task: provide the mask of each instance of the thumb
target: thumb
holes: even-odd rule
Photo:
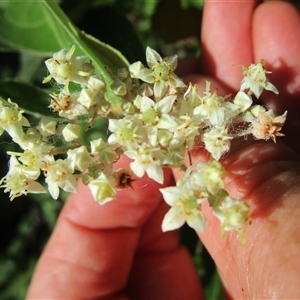
[[[237,232],[228,232],[222,238],[218,219],[212,213],[208,204],[202,208],[208,220],[206,229],[204,233],[199,233],[200,238],[216,263],[229,294],[238,299],[286,298],[295,299],[300,297],[300,284],[298,256],[300,249],[300,225],[298,221],[300,217],[299,199],[300,195],[300,165],[297,155],[284,145],[265,142],[241,140],[235,141],[228,156],[222,160],[223,165],[228,172],[226,188],[230,195],[237,200],[246,201],[251,209],[250,215],[251,221],[244,230],[247,241],[245,245],[241,243]]]
[[[300,165],[299,156],[281,142],[277,143],[241,138],[233,141],[229,154],[220,161],[228,173],[226,181],[226,189],[231,197],[237,200],[244,201],[250,206],[250,214],[251,222],[246,226],[244,231],[247,242],[243,246],[237,232],[228,232],[222,237],[220,221],[213,215],[208,203],[201,205],[207,219],[207,227],[203,233],[197,233],[216,263],[229,294],[238,299],[262,298],[300,298],[300,284],[298,256],[300,249],[300,208],[299,204],[300,194]],[[198,149],[192,153],[193,163],[207,161],[209,155],[202,149]],[[204,86],[204,78],[199,75],[191,75],[190,81],[198,82],[200,91]],[[209,78],[212,82],[212,87],[218,87],[219,95],[227,91]],[[175,179],[178,180],[181,175],[178,171],[173,171]]]

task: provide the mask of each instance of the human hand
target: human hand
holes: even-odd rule
[[[72,195],[60,215],[57,226],[38,265],[27,298],[107,298],[125,299],[127,294],[130,298],[151,299],[198,299],[202,297],[197,277],[186,251],[179,244],[176,232],[162,233],[160,228],[162,217],[168,208],[161,199],[157,184],[146,178],[134,183],[134,191],[126,190],[119,193],[118,199],[101,207],[91,200],[90,192],[82,186],[79,195]],[[204,208],[209,223],[205,233],[199,235],[216,262],[228,291],[235,298],[296,298],[300,295],[297,256],[300,247],[298,218],[300,214],[297,201],[299,197],[299,164],[297,155],[285,145],[242,140],[235,143],[229,153],[222,161],[229,173],[227,189],[232,197],[247,201],[252,209],[252,223],[244,230],[248,242],[242,246],[236,233],[228,233],[222,239],[219,224],[208,208]],[[205,10],[203,24],[204,72],[219,81],[214,82],[220,93],[239,89],[241,68],[232,64],[247,65],[264,57],[268,69],[273,71],[271,80],[281,93],[275,98],[266,93],[262,102],[280,113],[285,109],[289,110],[288,121],[284,129],[286,143],[298,151],[299,146],[292,136],[297,130],[299,107],[297,100],[300,89],[299,78],[300,74],[298,54],[300,46],[294,42],[299,35],[300,22],[298,14],[288,5],[277,1],[263,4],[255,8],[257,2],[207,2]],[[165,186],[174,182],[170,170],[165,170]],[[200,84],[207,76],[201,77],[197,75],[192,78]],[[202,160],[203,156],[198,151],[193,160]],[[123,159],[120,163],[124,166],[129,163]]]
[[[89,189],[85,185],[80,185],[78,194],[71,195],[65,205],[60,215],[55,229],[39,261],[27,295],[27,299],[104,299],[196,299],[203,298],[195,270],[186,249],[179,244],[177,231],[163,233],[161,229],[162,218],[168,209],[159,191],[160,185],[145,176],[132,184],[135,191],[128,189],[119,192],[116,200],[101,206],[93,200]],[[164,170],[165,186],[175,184],[170,170]],[[129,166],[129,160],[124,156],[117,163],[115,168]]]
[[[208,226],[205,232],[199,235],[216,263],[229,294],[236,299],[265,299],[276,298],[295,299],[300,297],[300,284],[298,257],[300,246],[299,202],[300,196],[300,168],[298,155],[300,148],[299,138],[300,96],[300,60],[299,56],[300,18],[298,12],[289,4],[278,1],[269,1],[258,6],[256,1],[212,2],[206,3],[202,29],[204,72],[219,80],[215,84],[222,91],[227,93],[238,89],[241,78],[241,69],[237,64],[249,65],[262,59],[266,61],[266,69],[273,72],[269,77],[271,82],[279,89],[279,96],[267,92],[263,93],[261,104],[273,109],[278,115],[288,110],[287,121],[283,130],[286,136],[278,139],[277,144],[250,140],[238,140],[233,144],[229,154],[221,160],[229,174],[226,189],[233,198],[247,201],[251,209],[252,223],[245,227],[246,245],[241,244],[236,233],[230,232],[223,239],[219,232],[219,223],[206,206],[205,212],[208,220]],[[203,82],[203,78],[194,76],[193,81]]]

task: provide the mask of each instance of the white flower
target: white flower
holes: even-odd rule
[[[174,148],[171,149],[168,153],[168,154],[165,165],[169,166],[167,167],[177,168],[181,168],[185,166],[186,149],[185,145],[181,145],[181,146]]]
[[[194,115],[198,115],[202,116],[204,121],[206,121],[208,126],[212,125],[215,126],[221,126],[229,120],[231,120],[231,117],[236,111],[239,107],[235,104],[230,102],[225,101],[224,97],[218,95],[216,90],[213,94],[210,91],[210,82],[206,81],[206,91],[204,92],[205,96],[201,98],[201,104],[194,108]]]
[[[75,170],[75,169],[80,171],[83,172],[89,165],[93,163],[93,160],[85,146],[82,146],[77,148],[68,150],[67,155],[68,155],[68,159],[70,163],[72,169]]]
[[[114,179],[111,179],[107,178],[105,174],[101,173],[98,177],[98,178],[91,180],[88,184],[95,201],[96,201],[100,204],[104,204],[115,199],[116,193],[116,191]]]
[[[70,123],[66,125],[62,131],[62,134],[66,142],[72,141],[79,138],[81,129],[81,126],[77,124],[74,124]]]
[[[23,195],[27,195],[27,193],[46,193],[46,191],[42,185],[35,181],[40,175],[40,171],[20,164],[16,157],[13,154],[10,159],[9,171],[5,177],[1,179],[0,184],[1,184],[0,188],[5,188],[4,193],[10,192],[9,196],[11,201],[15,198]]]
[[[41,170],[45,165],[49,161],[51,161],[52,157],[49,153],[53,148],[53,146],[47,145],[40,145],[28,144],[29,147],[22,153],[8,151],[7,154],[11,155],[9,177],[8,177],[11,184],[12,184],[15,178],[16,182],[20,179],[20,190],[22,185],[21,181],[24,180],[23,185],[25,181],[29,186],[26,188],[24,188],[24,194],[28,192],[31,193],[43,193],[45,192],[41,185],[34,181],[40,176]]]
[[[239,109],[238,113],[242,112],[245,112],[252,104],[252,98],[247,94],[245,92],[239,91],[236,95],[233,101],[234,104],[238,105]]]
[[[97,155],[101,163],[102,162],[104,164],[109,164],[113,163],[117,161],[119,156],[115,150],[105,143],[103,139],[101,138],[100,138],[90,142],[91,148],[91,152],[93,155]]]
[[[5,129],[8,133],[13,139],[16,143],[22,142],[24,136],[23,127],[24,126],[30,126],[30,125],[27,119],[22,115],[24,111],[20,111],[17,104],[8,99],[8,101],[11,106],[12,107],[4,106],[4,105],[2,101],[0,99],[0,137]]]
[[[155,147],[145,142],[136,149],[129,150],[125,151],[125,155],[134,160],[134,161],[130,163],[130,167],[136,176],[140,177],[144,176],[145,171],[149,177],[159,183],[162,184],[164,180],[163,173],[162,165],[166,159],[165,154],[163,150],[157,147]]]
[[[102,138],[98,138],[98,139],[90,141],[91,149],[91,153],[95,155],[96,154],[98,154],[107,147],[106,143],[105,142]]]
[[[194,146],[195,137],[199,135],[199,131],[201,127],[200,123],[201,117],[198,115],[192,116],[184,115],[177,118],[177,125],[174,131],[174,133],[169,145],[170,149],[176,148],[182,145],[186,145],[186,149],[189,150]]]
[[[141,98],[141,102],[139,104],[139,108],[142,114],[142,120],[147,123],[151,123],[151,124],[156,126],[161,129],[168,129],[176,127],[176,123],[169,114],[172,108],[173,104],[176,99],[176,96],[172,95],[171,96],[167,96],[162,99],[156,103],[151,99],[145,96]]]
[[[93,106],[98,104],[101,99],[103,99],[106,88],[104,80],[101,76],[93,75],[95,76],[91,76],[88,80],[87,87],[82,89],[79,96],[78,101],[81,105],[85,106],[88,109]]]
[[[201,98],[198,91],[198,87],[195,83],[195,85],[192,85],[192,83],[190,83],[188,88],[180,102],[180,110],[179,115],[194,115],[194,108],[201,104]]]
[[[177,125],[177,124],[173,117],[169,114],[175,100],[176,100],[176,96],[172,95],[171,96],[167,96],[162,99],[158,102],[154,102],[153,100],[148,97],[144,96],[136,99],[135,103],[136,107],[140,109],[141,114],[139,116],[145,125],[145,130],[147,131],[147,135],[150,144],[154,145],[154,146],[158,144],[158,133],[159,129],[164,129],[174,131]]]
[[[229,151],[230,147],[231,141],[234,138],[228,134],[228,130],[225,126],[218,128],[214,128],[204,133],[202,137],[202,141],[204,142],[206,150],[211,153],[212,157],[217,160],[219,160],[225,153]]]
[[[250,220],[249,215],[250,208],[245,202],[241,202],[233,199],[229,196],[226,196],[221,205],[213,208],[213,212],[216,217],[220,220],[223,231],[229,231],[233,230],[238,231],[242,238],[242,242],[245,241],[243,235],[242,231],[247,222]]]
[[[160,189],[160,190],[167,204],[171,206],[170,210],[168,211],[163,220],[162,227],[163,232],[176,229],[182,226],[186,221],[189,226],[197,231],[203,232],[205,228],[205,224],[206,220],[200,205],[205,199],[197,199],[192,191],[177,187],[169,187]]]
[[[89,112],[85,106],[81,105],[78,101],[79,93],[73,93],[70,95],[62,92],[58,95],[50,95],[51,97],[50,102],[50,106],[53,110],[58,112],[61,117],[63,117],[67,118],[71,120],[76,119],[77,116],[88,114]]]
[[[136,63],[130,67],[131,75],[132,77],[141,79],[145,82],[150,83],[154,83],[154,94],[156,98],[160,99],[166,92],[169,87],[186,87],[182,80],[177,77],[174,72],[177,66],[177,62],[178,58],[177,55],[170,56],[163,59],[157,52],[149,47],[147,47],[146,52],[146,57],[147,63],[150,68],[143,68],[140,63]]]
[[[218,199],[213,199],[220,196],[220,191],[222,191],[225,185],[225,178],[227,174],[226,170],[223,167],[218,161],[212,159],[207,163],[198,163],[187,168],[184,175],[177,181],[177,186],[186,190],[193,191],[194,195],[198,198],[208,198],[211,206]]]
[[[152,133],[151,130],[148,129],[148,133],[150,134],[150,137],[154,136],[154,139],[149,139],[150,144],[155,145],[156,145],[156,142],[160,145],[164,147],[168,147],[173,137],[173,133],[169,131],[164,129],[155,130],[154,129]]]
[[[21,163],[29,169],[26,170],[31,170],[35,172],[38,174],[36,178],[38,177],[40,173],[40,169],[44,168],[45,163],[51,161],[53,157],[49,154],[53,147],[54,146],[44,145],[40,145],[29,148],[28,148],[22,153],[12,152],[8,151],[7,153],[11,155],[18,156]]]
[[[101,163],[106,164],[110,164],[114,163],[118,160],[119,156],[115,150],[109,147],[107,147],[100,152],[98,156]]]
[[[205,187],[209,194],[213,195],[217,194],[219,190],[224,188],[225,184],[225,178],[227,174],[226,170],[223,167],[221,163],[215,160],[210,160],[208,163],[203,166],[201,166],[201,171],[204,182]],[[196,168],[197,170],[197,166],[196,164]]]
[[[49,82],[53,77],[60,86],[58,94],[50,94],[50,108],[58,113],[60,117],[69,119],[57,123],[53,120],[43,118],[38,126],[30,128],[30,124],[16,104],[9,100],[5,105],[0,99],[0,135],[6,130],[25,152],[7,152],[11,155],[9,172],[0,182],[0,186],[10,193],[11,200],[27,193],[44,193],[45,189],[37,181],[40,175],[44,174],[49,192],[55,200],[59,197],[60,189],[72,193],[77,192],[77,179],[81,177],[83,184],[88,185],[94,198],[100,205],[116,199],[117,190],[135,187],[132,183],[136,180],[133,176],[141,177],[146,174],[161,185],[164,181],[163,167],[177,168],[185,173],[177,182],[176,187],[168,187],[159,189],[170,208],[163,220],[162,227],[163,231],[177,229],[185,223],[201,233],[205,228],[206,219],[202,210],[202,203],[206,200],[221,223],[223,231],[237,230],[240,235],[249,218],[249,205],[232,199],[224,188],[227,172],[218,161],[229,149],[233,138],[252,133],[255,138],[276,141],[276,136],[282,136],[281,130],[286,118],[286,113],[277,117],[271,110],[267,111],[261,106],[252,104],[252,95],[259,97],[264,89],[278,93],[277,89],[267,79],[263,61],[247,68],[243,67],[244,78],[239,91],[231,102],[231,96],[219,96],[216,91],[210,92],[210,83],[206,82],[205,94],[200,97],[197,85],[186,85],[173,73],[177,66],[177,55],[162,58],[156,51],[148,47],[146,51],[147,67],[140,62],[132,64],[129,69],[123,68],[113,72],[107,69],[112,80],[106,83],[102,75],[94,75],[94,67],[82,56],[74,56],[75,45],[68,51],[62,49],[45,62],[50,74],[42,82]],[[90,148],[81,144],[81,121],[87,120],[87,131],[100,116],[106,116],[109,120],[108,128],[110,132],[107,142],[101,138],[90,141],[93,137],[89,134]],[[201,140],[212,156],[207,163],[195,163],[190,152]],[[124,168],[114,170],[114,164],[124,154],[131,159],[130,169]],[[66,159],[58,159],[55,155],[65,155]],[[189,166],[185,163],[188,155]],[[107,87],[113,94],[107,92]]]
[[[32,128],[28,128],[24,134],[21,141],[19,139],[18,143],[20,147],[24,150],[31,149],[34,147],[36,147],[42,145],[46,145],[42,138],[41,134],[40,133],[37,129],[30,127]]]
[[[137,146],[138,144],[143,142],[146,138],[146,132],[141,121],[134,117],[130,116],[127,116],[122,119],[109,119],[109,130],[113,133],[109,137],[107,142],[110,146],[117,147],[122,146],[124,150],[129,149]]]
[[[160,100],[156,102],[150,98],[146,96],[136,98],[134,102],[135,106],[140,109],[141,112],[145,113],[148,109],[152,108],[156,111],[161,114],[165,113],[165,114],[169,113],[177,97],[176,95],[169,95]]]
[[[95,75],[90,77],[89,76],[87,87],[92,90],[103,93],[105,93],[106,89],[105,81],[104,80],[103,76],[99,75]]]
[[[242,116],[242,120],[245,122],[251,123],[258,120],[258,117],[261,112],[266,112],[266,110],[263,106],[259,105],[252,105],[246,110]],[[245,131],[249,133],[249,130],[247,130]]]
[[[46,177],[45,181],[48,185],[48,188],[52,198],[57,199],[59,195],[59,188],[61,188],[67,192],[77,193],[77,182],[75,178],[72,174],[72,168],[69,161],[60,159],[56,160],[52,159],[52,161],[46,163],[44,169],[44,174]]]
[[[249,112],[251,115],[251,120],[252,122],[254,118],[258,118],[259,114],[262,112],[266,112],[266,110],[263,106],[259,105],[254,105],[249,108]]]
[[[274,92],[275,94],[279,94],[277,89],[273,84],[269,82],[268,78],[266,76],[267,73],[272,73],[265,70],[264,61],[262,60],[257,64],[251,64],[248,68],[244,67],[243,68],[243,75],[245,76],[242,81],[241,84],[240,90],[243,91],[247,89],[248,89],[254,94],[256,98],[259,98],[264,89],[267,90]]]
[[[72,57],[75,51],[75,46],[71,46],[73,47],[68,51],[64,49],[58,52],[53,54],[53,58],[46,60],[45,63],[47,67],[50,74],[43,81],[43,83],[48,83],[53,77],[57,82],[58,84],[62,84],[66,85],[66,92],[68,92],[68,83],[71,81],[81,84],[85,84],[87,75],[91,75],[90,72],[82,72],[81,69],[85,68],[85,63],[86,57],[82,56],[78,56]]]
[[[139,73],[143,68],[144,70],[144,65],[139,61],[134,63],[129,66],[129,71],[132,78],[139,78],[137,77]]]
[[[56,121],[54,121],[48,118],[44,117],[42,117],[40,122],[37,128],[43,137],[47,137],[52,135],[55,134],[56,134]]]

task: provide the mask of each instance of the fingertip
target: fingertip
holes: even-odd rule
[[[273,109],[277,114],[281,114],[288,110],[288,117],[283,130],[285,136],[283,140],[297,151],[300,151],[300,146],[298,141],[295,137],[295,133],[300,130],[299,116],[300,106],[300,45],[299,41],[300,35],[300,14],[296,7],[289,3],[284,1],[268,1],[258,6],[255,13],[253,23],[253,40],[255,52],[255,60],[265,59],[267,70],[273,73],[268,75],[269,79],[277,88],[279,92],[278,96],[272,93],[265,93],[262,98],[264,103],[269,109]]]
[[[233,66],[239,64],[247,65],[251,63],[253,59],[252,42],[252,37],[251,33],[252,27],[252,17],[257,1],[207,1],[204,7],[203,21],[202,26],[202,38],[203,64],[204,72],[217,78],[225,85],[229,88],[234,90],[238,88],[242,77],[240,68]]]
[[[272,65],[273,67],[279,64],[281,59],[284,61],[289,61],[288,65],[293,65],[294,67],[298,67],[297,71],[300,71],[299,60],[300,60],[299,55],[300,44],[298,42],[300,35],[300,17],[299,12],[296,7],[289,3],[284,1],[267,1],[258,6],[255,11],[253,18],[253,37],[255,53],[254,54],[256,60],[264,58],[268,64]]]
[[[166,203],[163,207],[162,198],[159,191],[160,185],[144,176],[141,180],[143,186],[135,191],[127,190],[119,192],[116,200],[101,206],[94,201],[88,188],[81,184],[79,188],[79,193],[71,195],[60,216],[53,234],[40,260],[35,272],[28,295],[40,297],[79,297],[95,298],[96,295],[109,298],[115,295],[125,288],[136,250],[142,251],[147,247],[147,251],[163,252],[170,248],[176,248],[178,241],[176,234],[168,234],[163,237],[160,225],[163,215],[167,209]],[[141,242],[140,237],[143,226],[151,218],[155,226],[151,226],[151,231],[145,232]],[[166,185],[171,184],[173,180],[170,170],[165,170]],[[122,159],[117,167],[125,167],[128,159]],[[154,239],[152,247],[146,246]],[[115,266],[119,266],[117,273]],[[142,246],[138,247],[139,242]]]

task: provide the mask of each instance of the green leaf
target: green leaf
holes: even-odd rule
[[[154,0],[156,1],[146,1],[143,3],[144,7],[143,10],[145,15],[150,17],[153,16],[154,13],[159,2],[159,0]]]
[[[226,298],[224,294],[224,288],[223,288],[219,273],[218,272],[216,268],[215,268],[213,273],[210,278],[210,280],[206,283],[205,287],[205,291],[206,299],[212,299],[225,300]]]
[[[102,138],[103,140],[107,140],[108,132],[108,119],[103,117],[99,117],[93,122],[92,127],[87,130],[88,120],[79,119],[77,123],[78,124],[82,127],[81,133],[80,140],[82,144],[87,146],[88,148],[90,145],[90,141],[95,140],[99,138]]]
[[[48,91],[37,87],[30,84],[17,81],[13,80],[5,80],[0,82],[0,97],[2,101],[7,103],[8,97],[13,102],[17,103],[20,109],[24,110],[26,112],[40,116],[44,116],[53,119],[61,119],[58,115],[52,112],[49,107],[49,95]]]
[[[204,4],[204,0],[183,0],[179,1],[181,2],[181,7],[184,9],[190,9],[188,8],[193,7],[199,10],[200,12],[203,8]]]
[[[56,3],[52,1],[42,0],[22,0],[17,3],[13,1],[8,1],[5,6],[4,12],[0,20],[0,42],[13,48],[22,51],[34,52],[38,55],[47,56],[52,56],[52,53],[64,48],[69,50],[73,44],[78,47],[78,51],[82,55],[88,55],[90,51],[85,44],[86,39],[72,23]],[[94,41],[101,52],[93,54],[111,67],[123,67],[128,64],[127,60],[123,57],[121,53],[109,46],[99,41]],[[89,57],[93,60],[95,58]]]
[[[110,86],[114,79],[111,75],[110,69],[114,71],[129,64],[125,57],[117,50],[110,46],[78,30],[55,2],[48,0],[24,0],[17,3],[10,1],[6,3],[3,15],[0,19],[0,42],[20,51],[28,51],[45,56],[50,56],[52,52],[56,52],[62,49],[70,49],[74,44],[76,47],[76,55],[84,55],[91,59],[95,68],[95,72],[103,76],[108,88],[106,98],[117,110],[122,100],[111,91]]]
[[[107,65],[111,68],[115,68],[124,67],[128,65],[127,61],[119,51],[81,32],[72,24],[68,18],[56,3],[52,1],[39,0],[28,1],[24,0],[17,3],[11,1],[6,4],[6,8],[0,21],[0,42],[20,51],[29,51],[44,56],[51,56],[53,52],[56,52],[64,48],[69,50],[73,44],[77,47],[77,54],[86,55],[91,59],[97,61],[97,68],[103,71],[103,65]],[[96,47],[97,52],[92,51],[91,44],[94,51]]]
[[[200,240],[198,240],[197,244],[193,258],[195,265],[198,271],[199,276],[204,288],[205,298],[208,299],[212,299],[225,300],[224,291],[220,277],[218,271],[214,262],[207,250],[204,246]]]

